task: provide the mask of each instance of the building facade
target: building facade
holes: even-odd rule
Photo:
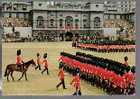
[[[45,2],[39,2],[35,1],[37,2],[33,2],[33,7],[32,11],[33,15],[33,31],[38,37],[38,34],[37,33],[45,35],[47,35],[47,37],[50,37],[50,35],[53,35],[53,37],[55,36],[57,40],[61,39],[62,40],[68,36],[71,38],[80,34],[81,33],[88,33],[95,32],[93,33],[99,32],[97,33],[102,33],[103,23],[104,17],[103,19],[104,11],[104,5],[102,4],[91,4],[88,2],[82,2],[84,3],[73,1],[75,2],[55,2],[51,1]]]
[[[104,4],[105,9],[104,10],[104,19],[125,19],[129,21],[130,22],[135,23],[136,15],[135,13],[136,9],[136,1],[134,0],[120,0],[116,1],[112,0],[107,0],[109,1],[105,1]]]
[[[74,37],[77,37],[79,34],[86,33],[92,34],[93,33],[96,35],[101,36],[103,35],[103,31],[105,20],[116,19],[124,19],[134,24],[135,22],[135,10],[136,6],[135,4],[135,0],[121,0],[117,1],[111,0],[104,1],[106,0],[89,0],[85,1],[81,0],[76,1],[72,0],[47,0],[49,1],[41,0],[30,0],[30,2],[29,2],[22,0],[25,2],[21,2],[14,0],[13,2],[9,1],[3,1],[2,4],[3,17],[6,18],[17,18],[22,19],[25,21],[20,23],[19,24],[20,27],[26,27],[31,26],[32,28],[32,36],[37,39],[39,38],[43,38],[45,39],[58,41],[61,40],[70,40]],[[2,23],[6,27],[16,27],[17,24],[14,24],[14,22],[8,23],[8,25],[4,23],[8,22],[7,21]],[[24,25],[20,24],[24,23]]]

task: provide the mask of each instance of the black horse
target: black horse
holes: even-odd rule
[[[9,74],[10,74],[13,81],[14,81],[13,72],[15,71],[23,73],[22,74],[22,76],[17,80],[20,81],[23,77],[25,74],[25,79],[27,82],[27,77],[26,73],[28,69],[29,66],[31,65],[35,67],[36,65],[33,59],[31,60],[30,60],[20,65],[22,66],[20,67],[24,67],[22,68],[18,68],[17,64],[11,64],[7,65],[4,76],[5,78],[7,75],[7,81],[9,81]]]

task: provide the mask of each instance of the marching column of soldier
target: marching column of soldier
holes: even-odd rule
[[[99,52],[135,52],[135,41],[128,41],[118,40],[114,41],[108,40],[94,40],[96,39],[92,40],[90,40],[84,39],[86,40],[81,40],[81,42],[77,41],[73,41],[73,42],[72,46],[75,47],[82,49],[94,51]]]
[[[65,56],[64,53],[61,57],[62,61],[60,62],[60,66],[64,66],[65,71],[69,72],[70,74],[75,75],[77,73],[77,67],[74,67],[75,64],[79,65],[80,66],[79,69],[78,70],[82,70],[82,71],[80,71],[80,78],[90,83],[90,84],[102,89],[107,92],[107,93],[111,95],[116,94],[121,94],[128,95],[126,94],[130,95],[135,94],[135,80],[131,80],[136,78],[133,78],[135,74],[135,70],[134,68],[130,69],[129,67],[126,72],[125,71],[123,75],[119,74],[118,75],[117,77],[116,74],[112,71],[111,70],[110,75],[108,75],[109,74],[105,72],[109,72],[109,69],[108,71],[106,67],[104,70],[102,68],[98,69],[98,73],[100,74],[97,74],[97,71],[91,70],[88,68],[84,68],[85,70],[83,71],[83,66],[81,63],[81,67],[79,63],[77,63],[79,62],[73,64],[73,66],[69,66],[70,64],[74,62],[74,60],[65,60],[65,58],[62,58],[66,56],[67,57],[71,57],[71,59],[75,58],[76,60],[77,56],[72,56],[66,53],[65,52]],[[124,66],[125,64],[127,68],[128,66],[127,67],[128,63],[127,62],[128,58],[126,57],[124,57]],[[128,83],[121,84],[126,81]],[[109,76],[112,78],[110,79],[108,79]],[[92,73],[95,72],[94,74]],[[99,62],[98,60],[97,62]],[[68,61],[68,65],[67,63]],[[82,59],[83,61],[83,58]],[[88,64],[87,65],[88,67]],[[131,81],[133,82],[130,82]]]

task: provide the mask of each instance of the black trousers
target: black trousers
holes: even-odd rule
[[[40,71],[41,69],[41,67],[38,63],[38,66],[34,69],[38,69],[38,67]]]
[[[48,68],[46,66],[45,68],[41,73],[43,74],[46,70],[48,75],[49,75]]]
[[[63,85],[63,89],[65,89],[65,82],[63,78],[60,83],[56,86],[57,88],[62,84]]]

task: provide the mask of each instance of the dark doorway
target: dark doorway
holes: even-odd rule
[[[66,41],[72,41],[73,35],[71,32],[67,32],[65,36]]]
[[[76,32],[75,37],[79,37],[79,34],[77,33]]]
[[[60,41],[64,41],[64,39],[63,34],[60,34],[59,39],[60,37]]]
[[[77,32],[75,35],[75,40],[78,41],[79,35]]]
[[[20,32],[14,32],[15,38],[20,38]]]

